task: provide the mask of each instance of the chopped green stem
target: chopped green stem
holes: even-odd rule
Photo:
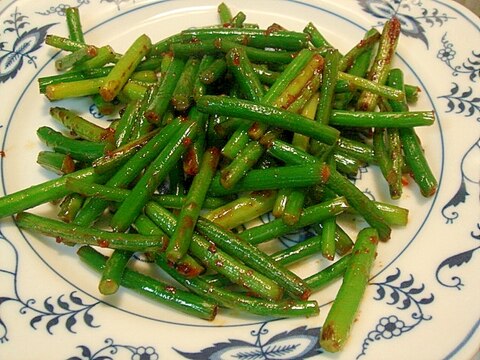
[[[259,296],[267,299],[278,300],[283,296],[283,291],[281,287],[273,281],[260,274],[220,249],[212,242],[207,241],[204,237],[194,233],[189,251],[193,256],[197,258],[210,269],[214,270],[228,278],[232,282],[240,285],[248,289]],[[145,208],[146,215],[169,235],[173,234],[176,224],[176,220],[173,215],[154,202],[149,202]]]
[[[106,129],[99,126],[87,120],[70,110],[59,107],[52,107],[50,110],[50,114],[53,118],[61,123],[76,135],[83,139],[95,142],[111,142],[113,134],[108,128]]]
[[[166,256],[168,260],[175,263],[184,256],[189,248],[195,227],[206,196],[206,194],[218,164],[220,156],[220,151],[216,148],[210,148],[205,151],[198,174],[194,176],[192,183],[188,192],[186,202],[182,207],[178,216],[177,225],[172,235],[166,251]]]
[[[55,237],[57,242],[61,242],[65,240],[69,242],[74,242],[78,244],[85,244],[107,248],[128,250],[131,251],[149,251],[156,252],[163,251],[167,245],[168,239],[164,236],[145,236],[137,234],[121,233],[115,233],[88,227],[82,227],[75,224],[71,224],[25,212],[20,212],[15,218],[17,225],[22,229],[35,231],[51,237]]]
[[[207,68],[209,67],[211,63],[215,60],[215,57],[211,55],[204,55],[200,61],[199,70],[195,79],[193,89],[193,96],[194,100],[196,100],[207,93],[207,85],[203,83],[199,75]]]
[[[321,347],[330,352],[337,352],[343,348],[347,340],[357,312],[368,282],[370,271],[376,255],[376,250],[378,242],[378,235],[376,230],[372,228],[367,228],[360,231],[357,237],[353,251],[344,275],[342,284],[339,290],[325,321],[321,331],[320,342]]]
[[[203,273],[204,273],[205,269],[198,261],[188,254],[186,254],[182,259],[178,260],[175,264],[169,263],[174,269],[187,278],[191,278],[196,277]],[[133,226],[138,233],[143,235],[147,235],[166,236],[165,234],[150,218],[143,214],[140,214],[136,219]],[[164,253],[158,253],[157,256],[161,257],[166,260]]]
[[[65,222],[72,222],[78,212],[83,204],[85,199],[82,195],[78,194],[69,194],[63,199],[59,206],[59,210],[57,214],[58,218]]]
[[[343,276],[348,266],[349,266],[352,255],[347,254],[332,264],[317,273],[305,278],[305,281],[311,289],[315,292],[322,289],[336,280]]]
[[[55,61],[55,66],[58,71],[64,71],[68,69],[73,67],[78,64],[81,64],[90,59],[91,59],[97,55],[97,48],[93,46],[87,46],[66,55],[60,58]]]
[[[130,269],[126,268],[121,279],[121,285],[164,305],[187,314],[207,320],[213,320],[217,312],[217,305],[194,294],[185,291],[168,284],[163,283],[153,278]],[[84,246],[79,249],[77,253],[83,261],[96,270],[100,272],[104,269],[107,260],[104,256],[88,246]]]
[[[191,105],[193,98],[193,92],[194,82],[196,77],[199,70],[200,60],[194,57],[190,57],[187,61],[179,77],[174,90],[171,96],[171,102],[174,108],[178,111],[186,111]]]
[[[253,227],[246,230],[239,234],[239,237],[252,244],[258,244],[272,239],[295,231],[302,228],[319,222],[329,217],[340,214],[348,208],[345,198],[340,197],[335,199],[324,202],[305,208],[298,222],[294,225],[287,225],[280,219],[273,220],[268,223]]]
[[[328,144],[334,144],[337,140],[339,136],[338,130],[328,126],[313,122],[309,119],[299,115],[267,105],[261,105],[245,100],[236,99],[222,96],[204,96],[197,101],[198,110],[210,114],[216,114],[242,118],[253,121],[256,121],[306,135]]]
[[[164,77],[163,75],[159,80],[159,85],[158,90],[148,107],[145,115],[151,123],[158,123],[167,110],[171,102],[172,95],[185,66],[185,62],[181,59],[173,58],[170,62]]]
[[[199,74],[199,78],[202,83],[209,85],[222,78],[225,73],[227,69],[227,65],[224,58],[216,58],[209,66],[204,69]]]
[[[328,179],[326,185],[338,195],[345,197],[350,205],[373,227],[378,231],[381,240],[385,241],[389,239],[390,237],[391,230],[389,226],[386,222],[381,211],[376,207],[374,202],[370,199],[352,183],[345,177],[334,170],[332,170]]]
[[[256,163],[261,156],[264,152],[264,148],[258,141],[252,141],[247,144],[233,160],[230,164],[223,168],[220,173],[220,181],[223,187],[230,189],[241,180]]]
[[[62,153],[70,155],[73,159],[81,161],[91,162],[96,159],[103,156],[107,151],[113,148],[112,144],[79,140],[67,137],[48,127],[44,126],[37,129],[37,135],[41,141],[54,150]]]
[[[296,224],[299,220],[302,213],[306,195],[305,189],[301,188],[294,188],[287,196],[286,203],[283,212],[282,216],[282,220],[288,225],[292,225]]]
[[[67,7],[65,10],[65,14],[67,25],[69,32],[69,38],[74,41],[77,41],[81,43],[85,43],[79,11],[78,7]]]
[[[87,44],[74,40],[56,35],[48,34],[45,38],[45,44],[54,47],[58,49],[72,52],[88,46]]]
[[[203,217],[227,229],[232,229],[248,222],[272,210],[276,196],[276,192],[274,191],[265,190],[265,191],[252,192],[241,196],[236,199],[206,213]]]
[[[92,69],[100,68],[109,63],[114,62],[116,55],[111,47],[109,45],[98,48],[96,52],[96,55],[89,59],[79,64],[75,64],[74,68],[71,70],[78,71],[86,71]]]
[[[152,162],[165,147],[169,140],[178,130],[179,122],[174,122],[166,126],[145,145],[138,151],[120,168],[111,177],[105,185],[120,188],[125,187],[131,183],[145,167]],[[97,198],[92,198],[87,201],[75,220],[75,223],[85,226],[91,225],[104,211],[108,205],[108,201]]]
[[[190,279],[181,276],[170,268],[166,263],[158,257],[157,264],[168,273],[177,281],[195,293],[227,308],[243,311],[247,313],[271,317],[297,317],[304,316],[308,317],[318,315],[319,311],[317,301],[304,301],[288,299],[289,300],[280,300],[274,302],[256,298],[250,296],[232,292],[227,290],[222,287],[213,285],[199,277]]]
[[[296,275],[282,266],[275,263],[270,257],[253,245],[241,239],[233,233],[221,227],[210,221],[200,218],[197,227],[200,232],[210,239],[220,248],[231,255],[234,256],[246,264],[274,281],[284,288],[292,297],[304,300],[309,299],[310,291],[303,283],[301,279]]]
[[[307,34],[308,34],[313,45],[318,48],[332,48],[331,44],[328,41],[320,32],[316,26],[311,22],[309,22],[303,31]]]
[[[381,96],[385,98],[399,101],[403,100],[405,96],[403,92],[386,85],[382,85],[361,77],[342,72],[338,72],[338,79],[346,81],[348,84],[349,88],[353,87],[354,88],[369,91],[374,94]]]
[[[399,19],[395,17],[385,22],[381,36],[376,56],[372,66],[368,74],[367,78],[372,81],[382,85],[386,83],[397,45],[401,27]],[[363,111],[374,111],[376,107],[379,96],[368,90],[363,90],[357,102],[357,109]]]
[[[119,59],[107,76],[104,83],[100,88],[99,92],[105,101],[112,101],[117,96],[121,89],[135,69],[144,57],[151,50],[151,41],[148,36],[142,35],[137,38],[127,50],[125,54]]]
[[[129,142],[122,146],[116,148],[115,150],[109,151],[102,157],[92,162],[95,172],[100,173],[111,172],[123,165],[131,157],[144,146],[160,131],[160,129],[156,129],[135,140]]]
[[[405,157],[404,157],[406,165],[409,167],[415,181],[418,185],[423,196],[428,197],[434,195],[437,189],[438,184],[436,179],[425,156],[421,143],[413,128],[407,128],[403,129],[399,129],[399,135]],[[390,74],[391,85],[403,89],[403,73],[397,69],[393,69]],[[389,101],[393,111],[408,111],[408,105],[404,102]]]
[[[187,150],[186,144],[194,140],[198,129],[198,125],[196,120],[192,119],[182,124],[176,134],[170,140],[165,147],[155,159],[148,167],[143,175],[138,181],[127,198],[121,204],[112,218],[111,223],[112,228],[116,231],[125,231],[139,214],[141,210],[155,190],[166,177],[175,164],[179,161],[182,155]]]
[[[101,294],[106,295],[111,295],[117,292],[121,284],[122,279],[124,271],[130,259],[133,254],[131,251],[119,250],[114,250],[110,256],[106,261],[103,269],[101,278],[99,284],[99,290]]]
[[[329,173],[328,167],[321,163],[314,163],[316,164],[297,165],[250,170],[236,185],[227,190],[221,183],[221,175],[216,175],[213,180],[208,193],[213,196],[222,196],[247,191],[253,191],[279,189],[285,187],[307,187],[312,185],[325,183]]]
[[[52,151],[41,151],[37,156],[37,163],[46,169],[55,173],[59,175],[63,175],[71,173],[75,171],[76,165],[74,160],[68,154],[64,154]]]
[[[220,24],[222,26],[228,26],[231,24],[232,20],[232,13],[230,9],[226,4],[222,2],[218,5],[217,10],[219,18]]]
[[[323,256],[327,259],[333,261],[335,254],[335,246],[336,224],[336,219],[333,217],[326,219],[322,222],[322,230],[321,237],[322,235],[321,246],[321,252]]]
[[[334,110],[330,119],[330,125],[335,126],[365,127],[406,128],[410,128],[418,126],[429,126],[433,124],[435,120],[435,115],[433,111],[399,112],[356,112],[340,110]]]
[[[106,77],[100,77],[96,78],[93,78],[82,80],[67,82],[63,82],[51,84],[45,87],[45,94],[48,99],[52,101],[75,97],[81,97],[90,95],[94,95],[99,93],[99,89],[105,84]]]
[[[363,39],[357,44],[340,59],[339,67],[339,71],[348,71],[361,55],[368,51],[371,51],[374,46],[380,39],[381,35],[376,29],[372,28],[373,29],[368,30]]]

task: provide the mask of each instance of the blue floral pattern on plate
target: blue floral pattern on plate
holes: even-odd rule
[[[49,336],[65,340],[62,357],[76,360],[185,358],[194,359],[214,358],[223,359],[227,355],[245,359],[297,359],[330,357],[317,345],[321,322],[317,319],[281,320],[250,319],[243,323],[186,324],[181,320],[168,321],[162,325],[154,317],[140,316],[141,311],[120,311],[122,305],[104,306],[103,300],[69,282],[52,285],[51,293],[40,292],[29,283],[25,261],[37,260],[36,265],[48,273],[52,272],[47,261],[37,261],[41,256],[27,238],[20,240],[10,225],[0,224],[0,357],[22,347],[23,338]],[[435,324],[443,314],[435,308],[447,297],[460,301],[471,295],[478,281],[480,222],[472,217],[471,211],[479,208],[478,164],[480,145],[479,137],[465,136],[465,142],[453,151],[448,170],[449,185],[440,186],[439,206],[433,206],[432,214],[443,220],[434,222],[441,232],[456,234],[444,244],[452,244],[444,255],[433,254],[428,269],[410,266],[410,247],[420,246],[419,241],[407,241],[408,245],[390,259],[371,281],[366,303],[373,303],[378,311],[371,316],[362,315],[358,323],[359,339],[348,348],[345,357],[366,359],[375,358],[376,351],[393,347],[399,339],[413,340],[411,333],[427,335],[424,324]],[[444,82],[430,94],[443,127],[449,121],[468,122],[467,126],[477,130],[480,119],[480,101],[477,88],[480,75],[480,48],[466,48],[453,30],[468,27],[471,35],[479,37],[479,22],[446,1],[394,0],[350,0],[351,14],[339,14],[334,1],[320,0],[303,1],[287,0],[277,4],[306,13],[305,17],[318,13],[362,31],[373,25],[380,27],[393,15],[400,19],[405,42],[421,51],[435,69],[443,69]],[[47,31],[61,27],[66,6],[80,6],[84,13],[108,7],[110,19],[134,14],[135,10],[154,9],[159,11],[175,9],[176,0],[99,0],[66,0],[53,5],[45,0],[35,2],[35,6],[27,6],[27,0],[9,5],[0,12],[0,91],[16,87],[22,90],[51,60],[52,55],[42,44]],[[465,334],[458,334],[454,349],[444,349],[449,356],[459,354],[478,339],[478,314],[472,314],[472,321],[465,325]],[[5,130],[2,151],[7,155],[2,160],[2,185],[6,192],[4,162],[8,160],[7,133],[17,105],[8,103],[9,119],[0,118],[0,129]],[[289,246],[313,235],[314,231],[308,229],[282,238],[283,245]],[[364,179],[371,175],[367,169],[362,169],[355,180],[371,198],[380,197],[375,189],[363,184]],[[134,341],[124,334],[147,328],[143,341]],[[335,290],[327,294],[321,305],[324,315]],[[185,338],[198,332],[202,334],[188,346]],[[232,5],[249,13],[239,0],[234,0]],[[359,9],[368,19],[356,17]],[[120,319],[111,325],[108,316]],[[93,106],[89,114],[98,116]],[[97,342],[98,338],[106,339],[102,345]],[[452,144],[441,144],[451,150]],[[417,80],[425,80],[423,73]],[[212,9],[218,4],[211,1]]]

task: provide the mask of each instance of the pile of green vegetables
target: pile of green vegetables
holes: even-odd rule
[[[0,198],[0,217],[14,215],[18,227],[56,238],[58,244],[81,245],[77,252],[81,259],[101,273],[99,292],[111,296],[122,285],[182,312],[212,321],[219,306],[269,317],[315,316],[319,313],[318,303],[308,297],[337,278],[344,280],[320,334],[320,345],[328,351],[338,351],[343,347],[366,286],[379,241],[389,240],[392,225],[407,225],[407,209],[371,200],[349,180],[363,165],[379,166],[393,199],[399,199],[409,173],[425,197],[433,195],[437,186],[414,128],[434,123],[433,111],[410,112],[407,103],[416,101],[419,88],[404,83],[402,71],[391,66],[400,32],[400,22],[394,18],[386,22],[382,31],[369,30],[350,51],[342,55],[310,22],[302,32],[290,31],[275,23],[266,29],[247,22],[243,11],[233,16],[230,8],[223,3],[218,6],[219,25],[189,29],[153,43],[147,35],[140,35],[122,55],[109,47],[86,44],[77,7],[66,9],[69,38],[48,34],[46,44],[62,51],[54,61],[58,74],[38,79],[40,91],[50,100],[90,96],[101,113],[119,116],[105,128],[67,109],[53,106],[49,114],[66,129],[63,133],[46,126],[38,128],[38,137],[49,148],[38,155],[38,164],[62,176]],[[318,235],[273,254],[262,252],[257,245],[310,226]],[[127,264],[137,251],[145,254],[176,281],[169,284],[138,272]],[[331,266],[305,279],[288,269],[290,264],[319,253],[331,262]],[[336,216],[346,212],[358,214],[368,225],[353,240],[342,228]],[[51,201],[58,205],[58,219],[39,216],[25,210]],[[268,212],[276,218],[270,222],[246,229],[243,225]]]

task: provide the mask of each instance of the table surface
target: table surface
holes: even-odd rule
[[[480,0],[454,0],[461,4],[473,11],[477,16],[480,16]]]

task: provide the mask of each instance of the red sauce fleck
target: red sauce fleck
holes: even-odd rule
[[[97,240],[97,243],[100,247],[105,248],[109,247],[110,244],[109,243],[107,240],[101,239],[102,240]]]
[[[242,38],[241,43],[243,45],[248,45],[250,41],[250,37],[246,35],[245,34]]]
[[[327,166],[322,166],[322,172],[321,174],[322,182],[326,183],[328,180],[330,176],[331,172],[330,173],[330,168]]]
[[[65,240],[61,237],[59,236],[55,238],[56,243],[63,243],[63,240]]]
[[[240,57],[238,53],[238,52],[235,51],[233,55],[233,57],[232,62],[234,66],[239,66],[240,64]]]
[[[409,184],[409,178],[406,176],[402,176],[402,177],[401,181],[403,186],[408,186]]]
[[[277,32],[285,29],[280,25],[276,23],[274,23],[268,27],[264,33],[266,34],[264,35],[269,35],[275,32]]]
[[[190,147],[184,157],[183,164],[184,172],[188,175],[192,175],[192,176],[197,174],[199,170],[199,162],[198,164],[196,153],[193,148]]]
[[[159,120],[159,116],[153,111],[146,111],[145,114],[145,116],[149,122],[153,123],[157,123]]]
[[[107,128],[105,132],[102,134],[101,139],[104,140],[109,140],[109,141],[114,139],[115,130],[112,128]]]
[[[214,41],[214,45],[215,47],[220,49],[222,46],[222,40],[218,38],[219,39],[215,39]]]
[[[251,126],[248,131],[249,134],[253,133],[253,134],[257,132],[258,131],[260,126],[258,122],[254,122]]]
[[[192,143],[192,142],[191,138],[187,137],[183,139],[182,143],[185,147],[189,147]]]
[[[214,243],[210,243],[209,248],[208,246],[208,251],[212,252],[210,253],[215,253],[217,252],[217,248],[215,244]]]
[[[196,267],[193,267],[188,264],[184,263],[181,263],[176,266],[176,270],[183,275],[189,278],[192,278],[200,274],[201,269]]]
[[[310,296],[312,292],[310,289],[305,290],[300,296],[301,300],[308,300],[308,299]]]
[[[219,157],[221,153],[219,149],[219,148],[213,146],[213,147],[208,148],[207,150],[211,155],[215,157]]]
[[[174,294],[176,293],[176,288],[172,286],[166,286],[165,289],[166,291],[171,293]]]

